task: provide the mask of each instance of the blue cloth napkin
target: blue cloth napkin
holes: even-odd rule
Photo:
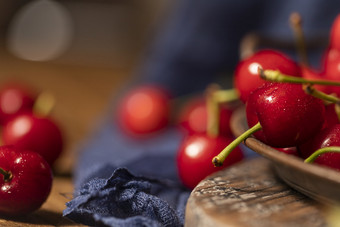
[[[180,182],[177,173],[175,156],[180,142],[184,135],[177,127],[170,127],[152,137],[141,139],[132,138],[122,133],[119,127],[115,125],[113,108],[99,125],[98,129],[93,134],[80,148],[81,152],[74,173],[74,181],[75,187],[74,198],[68,203],[63,215],[73,221],[88,225],[119,226],[182,226],[184,222],[185,205],[190,193]]]
[[[67,208],[64,212],[64,216],[87,225],[122,226],[182,226],[184,219],[184,211],[188,193],[177,185],[170,181],[153,179],[144,177],[138,177],[133,175],[126,168],[116,168],[109,179],[94,178],[81,187],[74,199],[67,204]]]

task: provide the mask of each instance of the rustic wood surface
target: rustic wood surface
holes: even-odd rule
[[[267,227],[277,226],[282,227],[302,226],[315,227],[328,226],[328,216],[330,208],[315,201],[294,190],[289,187],[276,177],[269,161],[263,158],[256,158],[242,163],[228,169],[219,172],[202,181],[192,192],[187,204],[186,213],[186,227],[228,226]]]
[[[4,218],[0,220],[0,226],[4,226],[8,227],[15,226],[79,226],[62,218],[62,212],[65,207],[65,203],[71,199],[73,190],[72,179],[72,169],[76,160],[77,150],[80,143],[86,139],[96,126],[97,121],[106,110],[108,103],[120,88],[129,78],[129,69],[101,68],[93,66],[57,64],[52,62],[48,63],[26,61],[18,59],[6,53],[6,51],[0,48],[0,85],[10,80],[13,80],[28,84],[33,87],[38,91],[46,91],[50,92],[55,96],[56,102],[55,106],[51,113],[52,117],[56,120],[63,130],[65,139],[65,147],[63,153],[54,167],[55,176],[53,185],[53,189],[48,199],[41,209],[25,217],[19,219],[11,220]]]

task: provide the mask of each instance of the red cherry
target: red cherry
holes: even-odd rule
[[[196,98],[190,101],[183,109],[180,114],[179,118],[179,122],[180,126],[186,130],[190,134],[195,134],[199,133],[206,134],[207,132],[207,127],[208,117],[206,101],[205,99],[200,97],[201,98]],[[230,128],[230,119],[233,112],[234,108],[225,104],[220,104],[219,130],[219,134],[223,136],[227,136],[232,137],[233,135]]]
[[[336,124],[324,129],[312,138],[303,144],[298,147],[302,157],[305,158],[309,157],[311,154],[321,148],[335,146],[340,146],[340,124]],[[328,152],[330,153],[325,153],[320,155],[314,162],[315,163],[335,169],[340,170],[340,153]]]
[[[323,128],[327,128],[333,125],[338,124],[340,123],[339,118],[336,112],[335,107],[336,109],[336,104],[332,103],[332,104],[325,105],[325,120]]]
[[[327,48],[323,61],[324,74],[325,78],[329,79],[338,80],[340,79],[340,50]]]
[[[338,81],[340,81],[340,50],[334,49],[327,49],[324,60],[324,77],[329,80]],[[327,86],[327,93],[334,93],[338,96],[340,97],[340,87],[338,86]]]
[[[48,164],[40,155],[35,152],[27,151],[19,151],[10,146],[0,146],[0,165],[2,177],[0,177],[0,213],[3,215],[15,216],[27,214],[36,210],[45,202],[50,192],[52,183],[52,171]]]
[[[307,80],[322,80],[326,79],[324,75],[324,72],[320,70],[321,71],[305,66],[301,66],[301,73],[303,78]],[[322,85],[318,85],[317,84],[313,85],[315,89],[316,89],[320,91],[325,93],[329,93],[328,90],[328,86]]]
[[[330,37],[330,46],[333,50],[334,49],[340,50],[340,14],[338,14],[333,23],[331,28]]]
[[[169,94],[163,89],[159,87],[150,85],[141,86],[134,89],[127,93],[122,99],[118,107],[118,119],[121,126],[123,130],[127,133],[131,135],[138,136],[153,133],[158,131],[164,128],[168,125],[170,112],[169,99]]]
[[[58,158],[62,151],[63,147],[63,140],[61,131],[55,122],[51,118],[43,117],[38,117],[31,113],[26,113],[17,116],[10,121],[4,126],[2,134],[2,140],[4,144],[11,145],[15,145],[19,149],[29,150],[34,151],[38,153],[52,166],[55,160]]]
[[[237,147],[230,155],[222,167],[213,167],[211,164],[211,159],[216,155],[232,141],[232,139],[227,137],[209,137],[204,134],[197,134],[189,136],[181,143],[177,156],[177,161],[178,173],[181,180],[185,186],[192,189],[202,180],[209,175],[213,173],[240,161],[243,159],[243,154],[241,150]]]
[[[275,70],[279,70],[281,73],[293,76],[300,77],[301,75],[300,67],[292,60],[282,53],[277,51],[271,50],[260,50],[250,57],[244,60],[240,61],[236,68],[234,75],[234,82],[235,88],[239,91],[240,99],[241,101],[246,102],[250,93],[258,87],[266,82],[260,78],[258,72],[258,68]]]
[[[304,142],[317,133],[323,126],[325,114],[325,108],[323,102],[319,99],[305,93],[301,85],[297,84],[283,83],[268,83],[254,91],[249,97],[246,107],[247,120],[249,127],[252,127],[259,122],[263,129],[254,133],[254,136],[263,142],[274,147],[293,147]]]
[[[207,111],[205,101],[205,99],[200,97],[201,98],[196,98],[192,100],[185,104],[184,108],[180,111],[179,118],[179,125],[183,128],[190,134],[198,133],[202,133],[206,131],[207,125]]]
[[[12,83],[6,85],[1,88],[0,93],[0,124],[3,125],[11,118],[18,114],[22,113],[26,111],[31,111],[33,107],[36,98],[36,94],[35,94],[26,87],[20,84],[16,84]]]
[[[296,156],[296,157],[300,157],[300,156],[296,147],[287,147],[285,148],[274,148],[277,150],[286,154]]]

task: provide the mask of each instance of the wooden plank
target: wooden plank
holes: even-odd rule
[[[269,161],[263,158],[256,158],[258,159],[249,160],[230,168],[219,172],[202,181],[192,192],[188,201],[186,211],[186,227],[212,226],[216,227],[221,226],[233,226],[264,227],[279,226],[286,227],[297,226],[316,227],[327,226],[326,207],[323,205],[303,195],[289,187],[276,177]]]

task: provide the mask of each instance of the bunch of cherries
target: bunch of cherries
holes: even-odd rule
[[[0,116],[1,134],[0,159],[0,186],[0,215],[11,216],[25,215],[38,209],[46,200],[50,193],[53,179],[52,166],[61,153],[63,148],[63,142],[62,133],[59,127],[52,118],[48,116],[46,104],[50,104],[47,100],[51,100],[47,93],[36,94],[31,88],[17,83],[9,83],[0,88]]]
[[[244,155],[238,145],[248,137],[252,136],[282,152],[302,157],[307,162],[313,162],[340,170],[340,156],[338,152],[340,144],[339,98],[340,90],[340,14],[335,20],[332,26],[329,45],[325,52],[320,69],[311,68],[306,60],[302,58],[300,63],[296,62],[280,51],[272,49],[257,50],[254,54],[239,62],[234,73],[234,89],[226,90],[221,89],[216,85],[209,86],[203,95],[185,101],[185,105],[176,116],[173,122],[186,132],[186,136],[179,147],[177,153],[177,160],[178,174],[184,185],[193,189],[200,181],[213,172],[218,171],[220,166],[224,168],[242,160]],[[130,91],[122,100],[118,108],[118,121],[125,132],[135,137],[144,138],[158,132],[168,126],[171,121],[171,111],[173,103],[168,92],[158,85],[145,85]],[[232,134],[229,127],[230,117],[236,107],[243,103],[246,107],[247,121],[250,129],[243,135],[235,139]],[[306,55],[302,42],[297,42],[300,56]],[[302,35],[296,37],[301,41]]]
[[[322,59],[321,68],[316,70],[308,66],[306,60],[298,64],[281,53],[273,50],[260,50],[248,58],[241,61],[235,71],[235,86],[239,92],[240,98],[246,105],[246,113],[249,130],[236,139],[211,161],[214,165],[220,166],[233,149],[235,145],[241,142],[251,135],[268,145],[288,153],[292,153],[303,158],[307,162],[312,162],[335,169],[340,170],[340,156],[339,152],[340,140],[339,130],[340,126],[339,116],[340,74],[340,15],[338,15],[332,25],[329,44]],[[245,84],[246,80],[253,81]]]
[[[217,171],[222,168],[216,168],[211,165],[211,159],[216,155],[234,139],[229,124],[232,113],[239,103],[234,101],[238,99],[236,90],[222,90],[215,84],[208,87],[205,94],[196,95],[180,102],[180,111],[176,113],[174,119],[172,119],[172,110],[176,105],[167,91],[158,85],[143,85],[131,90],[122,98],[118,108],[116,121],[121,127],[123,131],[134,138],[145,139],[161,131],[171,124],[174,124],[182,130],[186,135],[179,147],[177,153],[177,160],[178,174],[184,185],[189,188],[193,188],[204,178],[212,173]],[[238,147],[231,155],[226,162],[223,168],[242,160],[244,155]]]

